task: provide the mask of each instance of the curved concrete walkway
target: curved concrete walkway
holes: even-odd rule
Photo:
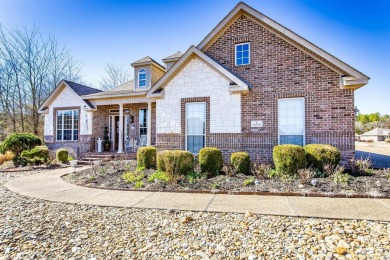
[[[124,191],[108,190],[82,187],[65,182],[61,176],[72,171],[71,167],[23,177],[15,179],[5,184],[8,189],[22,195],[50,201],[70,203],[86,204],[102,206],[166,209],[218,212],[232,212],[243,213],[247,211],[260,214],[326,218],[347,219],[360,219],[390,221],[390,199],[368,199],[346,198],[300,197],[276,196],[199,194],[135,191]]]

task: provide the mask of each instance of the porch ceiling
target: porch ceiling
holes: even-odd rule
[[[127,96],[128,97],[119,97],[109,98],[95,99],[89,100],[94,106],[111,105],[127,104],[146,103],[151,102],[153,101],[149,98],[144,97],[146,96],[135,96],[131,97]]]

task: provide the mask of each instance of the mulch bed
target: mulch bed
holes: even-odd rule
[[[243,185],[244,181],[253,176],[238,174],[231,176],[226,176],[223,171],[219,175],[212,177],[204,177],[192,182],[184,178],[175,183],[165,183],[160,181],[148,182],[146,178],[152,174],[155,170],[144,170],[145,177],[142,180],[145,186],[143,188],[135,189],[134,184],[127,183],[122,177],[123,173],[136,170],[136,166],[134,161],[117,162],[106,164],[63,176],[66,181],[77,185],[97,188],[127,190],[154,191],[189,192],[202,193],[252,194],[273,195],[337,197],[372,197],[377,198],[390,197],[390,182],[384,170],[373,170],[373,176],[360,176],[351,178],[347,185],[335,184],[331,178],[314,178],[317,182],[315,186],[310,184],[300,184],[298,179],[283,180],[275,178],[255,178],[255,184],[246,187]]]

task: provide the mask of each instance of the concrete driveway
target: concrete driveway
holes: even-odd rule
[[[355,142],[356,155],[354,156],[357,158],[367,158],[367,157],[371,159],[375,168],[390,168],[390,143],[380,142],[373,143]]]

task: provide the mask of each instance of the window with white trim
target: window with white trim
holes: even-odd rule
[[[56,115],[56,140],[59,141],[78,141],[79,131],[79,112],[78,108],[73,110],[57,110]]]
[[[202,102],[191,102],[186,104],[186,150],[192,153],[198,154],[201,148],[205,147],[206,123],[206,103]]]
[[[142,88],[146,87],[146,70],[144,69],[140,69],[139,72],[138,77],[139,87]]]
[[[279,144],[294,144],[303,146],[305,143],[305,109],[304,98],[288,98],[284,99],[278,99],[278,126]]]
[[[244,43],[236,44],[235,47],[235,65],[237,66],[246,65],[250,64],[250,43],[248,42],[249,43]]]
[[[147,120],[148,109],[146,108],[144,108],[139,110],[139,129],[140,137],[142,136],[146,136],[147,134],[148,129]]]

